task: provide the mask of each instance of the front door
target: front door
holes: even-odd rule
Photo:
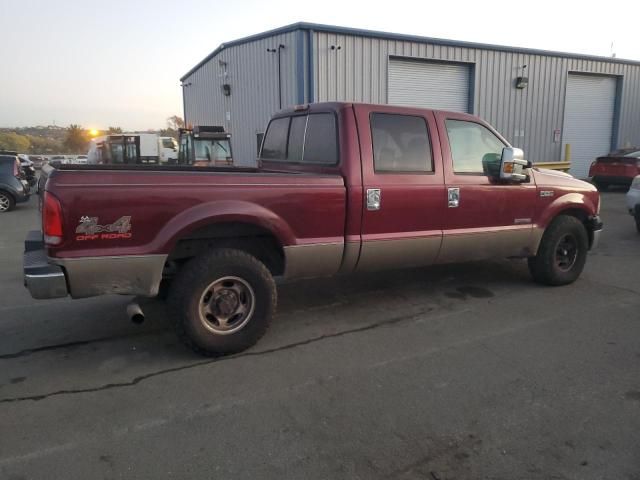
[[[393,107],[356,105],[355,110],[361,147],[364,198],[362,228],[362,245],[357,270],[369,270],[433,264],[441,247],[443,218],[446,208],[441,151],[436,132],[435,118],[432,112],[423,110],[403,109],[400,115]]]
[[[532,179],[524,183],[506,183],[496,179],[502,150],[508,143],[487,125],[468,115],[441,112],[437,112],[436,117],[441,140],[447,198],[446,212],[443,230],[443,243],[438,263],[474,260],[495,257],[528,256],[533,254],[533,220],[536,197],[536,187]]]

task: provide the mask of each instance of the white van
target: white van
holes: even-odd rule
[[[91,140],[88,155],[88,164],[175,164],[178,157],[178,143],[171,137],[161,137],[154,133],[122,133],[97,137]]]

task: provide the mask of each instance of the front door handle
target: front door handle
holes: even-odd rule
[[[452,188],[448,188],[448,207],[451,208],[456,208],[459,206],[460,200],[460,190],[457,186]]]

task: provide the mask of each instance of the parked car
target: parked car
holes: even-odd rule
[[[37,184],[37,175],[35,167],[34,162],[30,160],[28,156],[23,154],[19,154],[18,157],[23,172],[30,188],[31,188]]]
[[[29,159],[33,162],[35,168],[37,169],[41,168],[46,161],[46,157],[39,155],[29,155]]]
[[[87,155],[78,155],[75,159],[73,163],[83,165],[83,164],[87,164],[88,160],[88,159]]]
[[[67,164],[67,160],[66,156],[62,155],[53,155],[55,156],[51,156],[48,163],[52,166],[56,168],[61,165],[66,164]]]
[[[633,179],[633,180],[629,190],[626,196],[627,205],[629,213],[634,217],[638,233],[640,233],[640,174]]]
[[[533,168],[519,149],[513,147],[489,125],[474,115],[391,106],[342,103],[319,103],[282,111],[272,118],[264,135],[258,168],[181,167],[122,165],[61,166],[51,172],[44,192],[43,232],[32,231],[25,242],[24,281],[33,298],[86,297],[107,294],[156,296],[162,284],[168,286],[169,308],[181,340],[195,351],[210,355],[230,354],[249,348],[264,334],[275,311],[277,292],[273,277],[304,278],[504,257],[526,258],[534,281],[549,285],[566,285],[576,280],[584,268],[588,250],[596,246],[603,226],[599,218],[600,198],[595,186],[560,172]],[[145,318],[139,306],[131,305],[128,313],[136,322]]]
[[[13,209],[16,203],[26,202],[29,198],[29,190],[27,182],[21,170],[20,164],[17,155],[4,152],[0,152],[0,213],[4,213]]]
[[[635,149],[629,149],[613,152],[606,156],[597,158],[591,165],[589,171],[589,177],[591,177],[594,184],[601,190],[605,190],[611,185],[620,185],[629,186],[636,175],[640,174],[640,148]]]

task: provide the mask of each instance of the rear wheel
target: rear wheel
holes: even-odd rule
[[[544,233],[536,256],[528,258],[529,269],[535,281],[543,284],[557,286],[572,283],[579,277],[585,265],[588,248],[588,234],[583,224],[576,217],[561,215],[552,221]]]
[[[5,192],[1,191],[0,192],[0,213],[7,212],[13,209],[15,205],[15,201],[13,197],[9,194]]]
[[[276,308],[276,286],[268,269],[254,257],[240,250],[228,249],[219,249],[195,258],[186,263],[171,284],[168,301],[179,338],[190,348],[200,354],[213,356],[230,354],[242,351],[255,344],[266,332]]]

